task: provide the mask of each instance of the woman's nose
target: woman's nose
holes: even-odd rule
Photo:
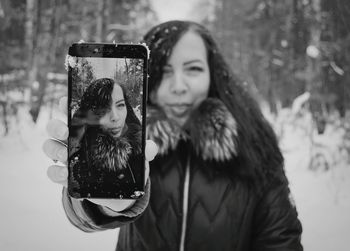
[[[115,108],[112,108],[111,112],[110,113],[110,119],[113,123],[114,122],[119,120],[119,116],[118,113]]]
[[[186,92],[188,87],[187,86],[186,80],[185,80],[183,75],[181,73],[177,73],[173,75],[172,80],[171,86],[170,89],[174,94],[180,95]]]

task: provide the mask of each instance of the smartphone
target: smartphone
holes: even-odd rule
[[[68,146],[68,193],[75,198],[102,198],[125,199],[137,199],[143,196],[144,192],[145,166],[145,130],[147,86],[148,49],[145,45],[135,44],[75,43],[70,46],[66,61],[68,69],[68,125],[69,129]]]

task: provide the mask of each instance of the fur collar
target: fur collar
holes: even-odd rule
[[[108,169],[112,171],[122,170],[126,168],[128,159],[131,152],[132,147],[127,138],[123,137],[116,139],[109,135],[105,133],[99,133],[96,139],[96,143],[91,148],[91,153],[93,157],[92,160],[94,166],[99,166],[104,169]]]
[[[201,104],[193,113],[182,129],[176,122],[170,120],[159,108],[153,107],[148,107],[147,122],[147,137],[155,142],[159,148],[159,154],[163,155],[167,154],[169,150],[175,150],[179,141],[183,139],[191,142],[197,154],[204,160],[227,161],[237,155],[237,140],[238,138],[236,121],[222,101],[212,98],[206,98]]]
[[[91,154],[93,163],[95,166],[99,166],[104,169],[108,169],[111,171],[123,170],[123,169],[127,168],[128,161],[131,154],[137,154],[141,153],[141,127],[138,125],[128,125],[126,133],[120,137],[116,139],[99,129],[95,134],[96,135],[90,138],[94,141],[91,145]]]

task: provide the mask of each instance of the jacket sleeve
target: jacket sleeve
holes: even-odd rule
[[[69,196],[66,188],[63,189],[62,198],[63,206],[67,217],[72,224],[81,230],[85,232],[92,232],[105,230],[110,229],[118,228],[124,225],[135,221],[138,217],[142,215],[148,204],[150,195],[150,180],[148,179],[145,190],[145,195],[141,198],[137,200],[133,206],[123,211],[119,212],[114,211],[106,207],[99,205],[93,203],[86,199],[82,200],[75,199]]]
[[[287,180],[284,176],[284,181],[275,182],[264,192],[262,197],[256,208],[255,213],[254,222],[252,250],[267,251],[302,251],[301,239],[302,227],[300,223],[294,202],[289,189]]]

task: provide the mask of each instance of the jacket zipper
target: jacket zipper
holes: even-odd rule
[[[189,191],[190,171],[190,163],[189,158],[186,165],[185,176],[184,184],[183,197],[183,206],[182,225],[181,232],[180,247],[179,251],[184,251],[185,238],[186,234],[187,226],[187,219],[188,207]]]

